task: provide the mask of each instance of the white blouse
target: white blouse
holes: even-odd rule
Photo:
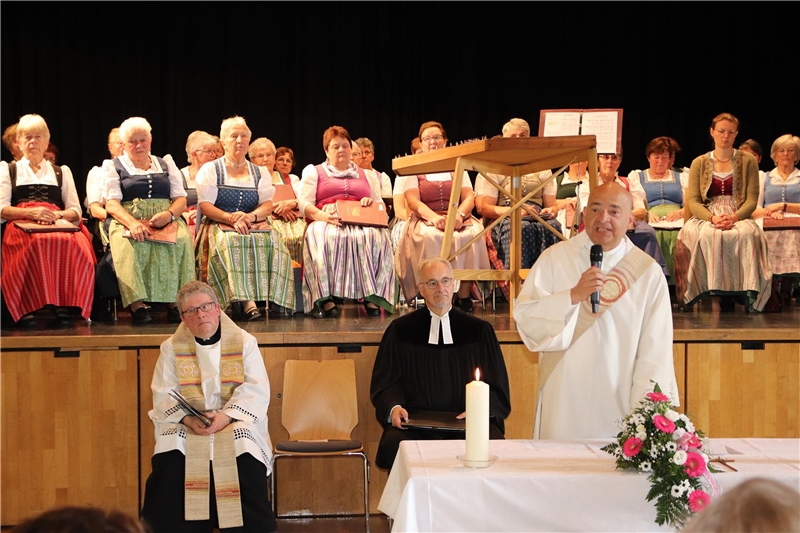
[[[113,200],[122,201],[123,197],[120,185],[120,179],[112,159],[106,159],[102,165],[101,170],[105,179],[105,190],[104,195],[106,200]],[[171,155],[166,155],[162,158],[167,163],[170,183],[170,198],[185,197],[187,194],[183,186],[183,179],[180,171],[173,161]],[[127,154],[123,154],[119,159],[124,168],[132,175],[142,175],[154,172],[162,172],[161,167],[154,156],[150,155],[150,166],[148,170],[143,170],[136,168]]]
[[[48,161],[42,160],[39,171],[35,173],[30,166],[30,161],[23,157],[16,164],[16,185],[40,184],[57,185],[57,181],[53,167]],[[81,216],[82,212],[72,173],[69,167],[61,164],[62,174],[61,197],[65,209],[71,209]],[[0,212],[3,208],[11,206],[12,185],[7,162],[0,162]],[[0,219],[0,222],[5,222],[5,219]]]

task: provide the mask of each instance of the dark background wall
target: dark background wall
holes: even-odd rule
[[[353,137],[368,136],[377,145],[375,167],[391,174],[391,158],[407,153],[422,121],[442,121],[452,142],[497,134],[510,117],[526,118],[536,133],[541,109],[580,108],[624,108],[622,172],[647,166],[643,151],[650,138],[671,135],[683,146],[676,164],[688,166],[693,158],[711,147],[708,131],[711,119],[721,111],[731,112],[742,120],[737,144],[752,136],[768,151],[773,140],[786,132],[799,133],[793,79],[797,69],[796,20],[787,20],[786,3],[756,2],[291,2],[1,2],[2,27],[2,93],[0,127],[5,128],[26,113],[42,114],[61,153],[61,163],[72,167],[82,197],[86,172],[108,156],[105,144],[108,131],[130,116],[144,116],[153,126],[153,154],[173,154],[180,167],[185,162],[185,138],[196,128],[218,135],[221,120],[235,114],[245,117],[255,137],[263,136],[295,150],[298,175],[304,165],[325,160],[321,140],[324,129],[334,123],[345,127]],[[767,155],[761,169],[773,168]]]

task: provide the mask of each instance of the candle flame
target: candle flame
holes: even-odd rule
[[[475,379],[476,381],[480,381],[480,372],[479,368],[476,368],[475,375]]]

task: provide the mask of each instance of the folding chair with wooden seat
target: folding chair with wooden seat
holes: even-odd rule
[[[351,434],[358,422],[358,411],[354,360],[350,359],[317,361],[311,360],[287,360],[285,364],[281,423],[289,434],[289,439],[275,443],[272,464],[271,489],[273,510],[277,518],[277,476],[276,465],[279,458],[339,457],[362,457],[364,473],[364,503],[366,528],[369,532],[369,462],[361,442],[351,438]]]

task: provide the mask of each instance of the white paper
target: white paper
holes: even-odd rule
[[[616,153],[617,149],[618,115],[618,111],[612,111],[590,112],[583,112],[581,128],[581,135],[595,135],[597,143],[597,152],[601,154],[606,153]]]
[[[549,137],[580,135],[581,121],[581,112],[546,112],[544,117],[545,122],[543,130],[543,137]]]
[[[666,220],[655,222],[648,222],[653,228],[662,229],[678,229],[683,227],[684,222],[684,218],[680,218],[674,221],[666,221]]]

